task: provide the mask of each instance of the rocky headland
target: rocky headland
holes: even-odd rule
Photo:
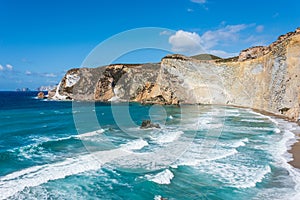
[[[293,121],[300,121],[300,27],[296,31],[288,33],[279,37],[277,41],[266,47],[262,46],[253,47],[242,51],[238,57],[227,59],[219,59],[217,56],[212,59],[199,59],[199,57],[188,57],[181,55],[170,55],[163,58],[160,63],[146,64],[116,64],[95,68],[77,68],[69,70],[65,75],[56,89],[49,93],[49,98],[59,100],[72,99],[76,100],[97,101],[127,101],[156,104],[217,104],[239,106],[252,108],[284,116]]]

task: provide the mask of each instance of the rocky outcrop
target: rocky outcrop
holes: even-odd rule
[[[40,99],[44,99],[45,97],[45,96],[44,92],[40,92],[37,94],[37,98]]]
[[[278,40],[267,47],[255,47],[242,51],[238,58],[231,59],[205,60],[201,60],[195,59],[181,55],[169,55],[162,59],[160,63],[152,64],[138,64],[134,65],[122,64],[110,65],[105,67],[74,69],[68,71],[51,97],[55,99],[71,99],[86,100],[109,101],[129,101],[145,103],[166,104],[219,104],[249,107],[283,115],[295,121],[299,120],[300,92],[300,28],[295,31],[279,37]]]
[[[143,120],[140,128],[143,129],[156,128],[160,128],[159,124],[154,124],[149,120]]]
[[[269,48],[264,46],[254,46],[256,47],[252,47],[242,51],[241,52],[239,56],[238,62],[239,61],[244,61],[250,59],[254,59],[262,56],[268,53],[269,53]]]

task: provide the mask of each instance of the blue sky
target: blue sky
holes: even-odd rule
[[[204,52],[213,53],[225,57],[235,55],[242,49],[255,45],[266,45],[274,41],[280,35],[290,31],[294,31],[300,24],[300,3],[296,0],[277,0],[272,1],[254,0],[250,1],[234,0],[230,1],[218,0],[134,0],[130,1],[120,0],[87,0],[83,1],[53,0],[0,0],[0,90],[14,90],[21,87],[35,88],[42,85],[51,85],[59,82],[65,72],[72,67],[80,67],[87,56],[98,44],[119,33],[132,29],[144,27],[158,27],[171,29],[160,34],[152,35],[154,39],[161,35],[160,43],[172,52],[190,55]],[[157,62],[169,51],[152,51],[148,49],[144,51],[135,51],[119,57],[116,62]],[[126,42],[116,40],[112,46],[116,48],[121,45],[128,45],[135,42],[136,37],[132,37]],[[139,37],[146,39],[152,38],[148,33]]]

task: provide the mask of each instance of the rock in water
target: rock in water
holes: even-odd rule
[[[43,92],[39,92],[37,96],[39,99],[44,99],[45,98],[45,94]]]
[[[142,124],[140,128],[142,129],[153,128],[160,128],[159,124],[154,124],[149,120],[143,120]]]

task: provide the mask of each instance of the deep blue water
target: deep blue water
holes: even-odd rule
[[[230,107],[204,105],[200,106],[184,105],[180,107],[172,106],[148,106],[132,103],[101,103],[69,101],[50,101],[35,99],[37,92],[0,92],[0,199],[158,199],[162,197],[171,199],[299,199],[300,172],[286,163],[292,158],[286,151],[296,138],[291,131],[298,128],[295,124],[288,123],[283,120],[261,115],[250,110]],[[162,128],[145,130],[138,128],[144,119],[150,119]]]

